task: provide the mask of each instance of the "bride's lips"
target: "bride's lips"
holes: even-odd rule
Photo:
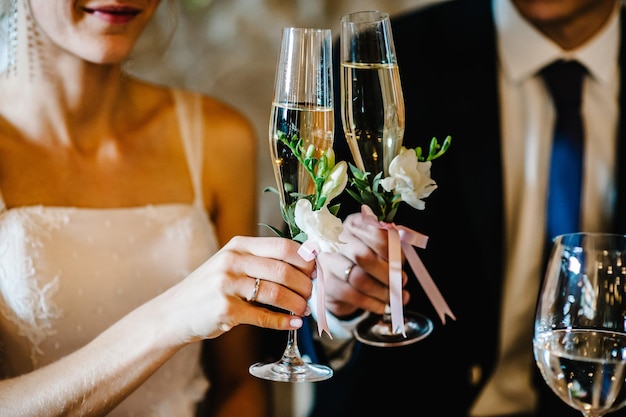
[[[84,11],[106,21],[106,22],[114,24],[123,24],[130,21],[142,11],[136,8],[125,6],[103,6],[96,8],[84,8]]]

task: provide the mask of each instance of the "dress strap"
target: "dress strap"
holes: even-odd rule
[[[202,102],[200,94],[188,91],[184,91],[179,89],[172,89],[179,124],[180,132],[191,176],[194,192],[194,204],[204,209],[202,186],[203,146],[204,143],[202,109]]]

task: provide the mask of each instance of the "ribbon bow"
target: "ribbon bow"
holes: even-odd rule
[[[445,324],[445,317],[447,313],[453,320],[457,320],[413,247],[425,248],[429,237],[406,227],[386,222],[378,221],[371,208],[362,204],[361,211],[365,222],[388,231],[389,282],[391,315],[393,330],[396,334],[400,330],[405,337],[403,308],[402,301],[402,253],[404,253],[415,276],[435,309],[443,324]]]
[[[299,248],[298,253],[304,260],[309,261],[315,259],[316,263],[317,294],[317,300],[316,300],[318,315],[317,319],[318,335],[321,336],[324,330],[332,340],[332,338],[327,321],[326,315],[324,281],[324,275],[322,265],[318,262],[317,255],[321,250],[318,242],[308,238]]]

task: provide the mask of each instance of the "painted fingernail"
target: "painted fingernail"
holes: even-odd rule
[[[311,309],[309,305],[307,305],[304,315],[307,316],[309,316],[311,313]]]
[[[292,327],[299,328],[302,326],[303,322],[301,318],[293,318],[290,320],[290,324]]]

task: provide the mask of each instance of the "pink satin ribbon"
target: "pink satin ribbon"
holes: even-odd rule
[[[318,243],[309,239],[300,246],[298,253],[304,260],[309,261],[315,259],[316,265],[317,295],[316,305],[317,303],[317,324],[319,337],[325,331],[332,340],[332,338],[327,321],[326,313],[325,300],[324,275],[322,266],[317,259],[317,255],[320,251]]]
[[[402,301],[402,253],[404,253],[415,275],[435,309],[443,324],[445,324],[445,317],[447,313],[453,320],[457,320],[413,247],[425,248],[428,240],[427,236],[406,227],[380,221],[379,222],[370,207],[362,204],[361,211],[365,222],[388,231],[389,282],[390,292],[390,304],[393,330],[396,334],[401,331],[405,337],[403,308]]]

